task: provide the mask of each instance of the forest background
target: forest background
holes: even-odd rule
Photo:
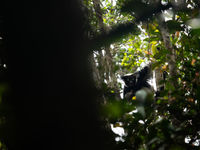
[[[84,148],[91,149],[182,149],[198,149],[200,140],[199,98],[200,84],[200,57],[199,53],[200,31],[199,0],[160,0],[156,1],[146,0],[141,1],[137,0],[117,0],[85,0],[83,1],[70,1],[66,6],[64,2],[40,3],[30,2],[31,5],[23,1],[17,2],[7,2],[5,9],[1,13],[1,52],[1,79],[0,90],[1,114],[0,118],[1,132],[1,138],[0,149],[42,149],[66,149],[72,146],[76,149]],[[152,63],[152,70],[154,71],[156,88],[165,84],[165,88],[158,99],[152,98],[147,98],[148,103],[143,105],[146,116],[142,115],[138,110],[138,103],[136,97],[129,101],[122,97],[123,84],[119,79],[121,75],[134,72],[148,63]],[[161,75],[164,71],[168,72],[168,78],[164,81]],[[120,129],[124,134],[116,134],[115,129]],[[91,143],[96,144],[94,148]]]
[[[105,119],[107,123],[108,130],[112,128],[113,131],[119,130],[115,136],[115,140],[119,149],[194,149],[195,146],[199,147],[199,137],[198,124],[199,106],[198,102],[199,92],[199,51],[199,40],[198,35],[200,27],[199,18],[199,2],[195,1],[140,1],[106,0],[102,1],[98,0],[84,1],[88,9],[88,14],[90,21],[91,29],[87,36],[92,38],[104,34],[109,37],[103,42],[106,44],[99,49],[95,49],[92,56],[93,72],[94,79],[97,87],[102,90],[102,94],[99,99],[104,107]],[[157,99],[154,98],[153,105],[145,105],[147,116],[143,117],[137,110],[137,98],[133,97],[131,102],[122,96],[124,84],[120,81],[120,77],[128,73],[133,73],[141,69],[147,64],[152,64],[155,81],[153,81],[155,91],[159,90],[160,86],[164,85],[165,89],[161,92],[161,96]],[[168,76],[167,81],[163,79],[163,72],[168,72]],[[110,38],[111,34],[115,35],[115,38]]]

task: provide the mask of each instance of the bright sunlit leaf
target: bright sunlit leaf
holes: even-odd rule
[[[165,66],[162,66],[162,71],[166,71],[167,69],[167,65],[163,65]]]
[[[148,51],[144,51],[144,53],[148,55],[153,55]]]
[[[157,52],[157,49],[154,43],[151,48],[152,48],[152,52],[154,56]]]
[[[196,61],[197,60],[193,58],[191,62],[191,65],[194,66]]]
[[[132,100],[136,100],[136,96],[134,96],[133,95]]]

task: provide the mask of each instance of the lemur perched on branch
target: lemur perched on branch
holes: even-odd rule
[[[157,87],[158,88],[153,90],[152,84],[151,86],[148,81],[153,77],[152,66],[151,64],[146,66],[139,71],[137,71],[134,73],[122,76],[121,78],[124,82],[125,84],[123,94],[124,98],[129,100],[135,95],[137,91],[142,89],[143,88],[148,88],[154,92],[155,92],[155,97],[161,96],[160,95],[160,91],[163,91],[164,89],[164,83],[162,86],[162,84],[158,86],[159,85],[156,85]],[[165,71],[163,72],[162,73],[162,79],[160,80],[166,80],[167,72]]]
[[[151,77],[151,65],[147,66],[146,66],[141,70],[129,75],[125,75],[120,78],[124,81],[125,84],[123,94],[124,94],[124,98],[127,99],[131,99],[134,95],[135,97],[135,93],[139,90],[145,87],[147,88],[151,88],[151,86],[148,82],[148,81]]]

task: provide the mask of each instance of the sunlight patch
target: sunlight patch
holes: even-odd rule
[[[113,123],[112,125],[111,123],[111,128],[114,133],[120,136],[126,135],[125,134],[125,132],[123,128],[121,127],[114,127]]]

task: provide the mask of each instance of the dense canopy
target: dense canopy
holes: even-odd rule
[[[100,98],[103,108],[104,119],[112,126],[112,130],[121,129],[123,134],[115,132],[116,149],[194,149],[199,147],[200,138],[199,129],[199,91],[200,93],[199,67],[200,63],[199,42],[200,21],[199,16],[199,1],[173,1],[168,0],[156,1],[146,0],[142,1],[134,0],[130,0],[126,1],[122,0],[89,0],[84,2],[89,11],[89,18],[91,30],[88,32],[97,37],[98,42],[103,42],[101,48],[93,48],[93,63],[94,79],[98,88],[104,91]],[[151,101],[151,105],[144,105],[145,117],[137,106],[137,95],[129,100],[122,96],[122,92],[125,85],[120,79],[120,76],[140,70],[148,64],[152,64],[152,71],[154,75],[152,78],[154,98],[147,98],[147,101]],[[161,86],[164,86],[158,97],[154,97]],[[164,72],[168,74],[166,80],[161,77]]]

